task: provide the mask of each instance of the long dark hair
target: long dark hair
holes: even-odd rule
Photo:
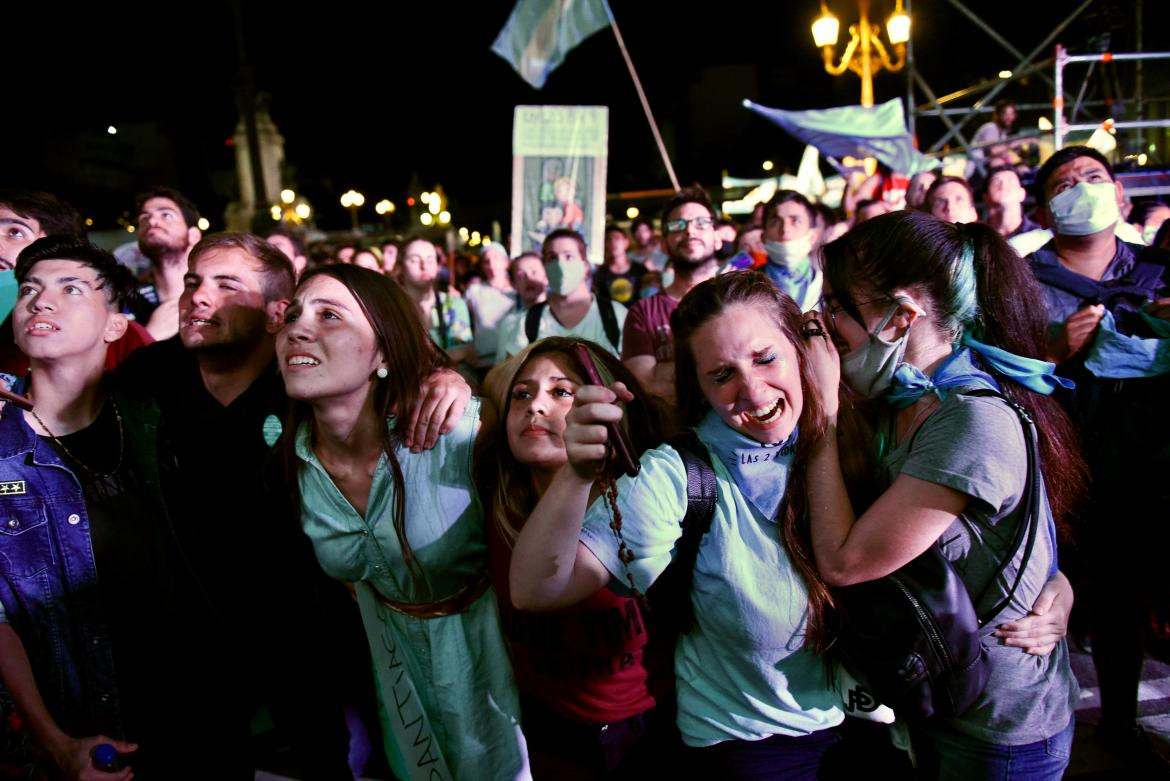
[[[903,211],[882,215],[860,225],[824,248],[826,277],[839,304],[854,319],[863,323],[853,293],[886,294],[899,289],[914,290],[924,297],[927,314],[934,325],[956,341],[966,332],[983,342],[1025,357],[1043,359],[1047,348],[1043,295],[1030,267],[997,232],[982,223],[950,224],[920,212]],[[1069,518],[1081,502],[1088,474],[1072,422],[1053,398],[1032,392],[1003,375],[997,375],[1004,395],[1031,412],[1038,429],[1043,473],[1051,508],[1058,527],[1067,535]]]
[[[700,327],[732,305],[749,304],[767,314],[792,344],[797,355],[803,398],[796,455],[777,518],[782,540],[808,591],[809,600],[806,642],[815,651],[823,651],[831,643],[833,632],[830,622],[833,603],[831,595],[816,567],[812,550],[806,494],[807,466],[813,445],[825,432],[826,420],[813,382],[806,344],[801,336],[802,314],[798,305],[761,273],[753,271],[736,271],[707,280],[690,291],[671,315],[671,325],[675,340],[677,412],[679,426],[690,428],[698,424],[709,408],[698,381],[697,363],[690,342]]]
[[[444,353],[436,349],[424,330],[413,303],[396,282],[372,270],[346,264],[330,264],[305,272],[297,286],[298,292],[314,277],[328,276],[343,284],[353,296],[374,332],[376,345],[385,357],[390,372],[386,378],[377,380],[372,389],[373,405],[377,420],[384,421],[394,414],[394,427],[381,426],[382,446],[392,473],[394,496],[392,511],[394,528],[408,569],[421,586],[426,581],[407,540],[405,510],[406,485],[401,467],[393,449],[403,442],[410,417],[406,413],[419,397],[421,382],[433,372],[450,365]],[[286,470],[299,508],[300,503],[298,475],[300,465],[295,453],[294,436],[303,422],[314,432],[315,421],[310,405],[305,402],[291,401],[285,448]]]
[[[508,544],[514,544],[520,528],[539,501],[529,466],[519,462],[511,451],[506,428],[513,388],[524,368],[535,358],[554,354],[565,358],[571,367],[577,367],[576,344],[585,346],[599,372],[625,384],[635,398],[625,404],[625,413],[621,425],[637,458],[647,449],[661,443],[667,436],[660,404],[644,390],[629,369],[608,351],[595,343],[577,338],[553,336],[539,340],[492,370],[483,384],[489,402],[498,412],[497,420],[481,432],[476,445],[476,475],[481,497],[490,498],[489,520]]]

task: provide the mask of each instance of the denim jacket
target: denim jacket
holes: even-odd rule
[[[91,543],[88,515],[80,483],[58,454],[25,423],[22,411],[8,403],[0,416],[0,604],[26,650],[42,698],[61,730],[76,736],[100,734],[124,736],[111,645],[107,637],[97,585],[97,571]],[[157,446],[158,410],[151,403],[114,393],[122,417],[128,454],[136,461],[149,500],[169,527],[160,491]]]

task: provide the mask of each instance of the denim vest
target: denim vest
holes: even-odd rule
[[[53,449],[25,423],[22,411],[8,403],[0,416],[0,603],[26,650],[42,698],[59,727],[72,736],[101,734],[122,738],[123,730],[111,645],[107,637],[97,583],[97,571],[90,538],[89,522],[82,489],[74,474]],[[134,458],[144,483],[141,487],[168,526],[159,486],[157,443],[158,410],[152,404],[114,394],[122,417],[128,457]]]

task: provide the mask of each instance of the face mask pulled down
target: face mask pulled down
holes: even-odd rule
[[[891,385],[899,366],[903,363],[910,328],[891,343],[881,339],[879,335],[892,319],[903,304],[913,304],[906,299],[900,299],[893,304],[873,331],[869,333],[867,342],[843,356],[841,360],[841,375],[843,380],[856,392],[867,398],[876,398],[887,390]]]
[[[795,269],[807,264],[812,251],[812,231],[808,231],[803,236],[787,241],[782,242],[769,240],[765,242],[765,249],[769,262],[787,268]]]

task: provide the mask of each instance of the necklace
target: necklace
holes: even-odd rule
[[[116,403],[111,396],[110,402],[113,407],[116,417],[119,435],[119,454],[115,468],[109,473],[103,474],[96,472],[75,456],[58,437],[54,434],[37,414],[33,408],[29,410],[34,418],[51,439],[63,452],[68,458],[80,466],[88,473],[95,478],[108,478],[118,473],[122,466],[124,455],[124,432],[121,415]]]

